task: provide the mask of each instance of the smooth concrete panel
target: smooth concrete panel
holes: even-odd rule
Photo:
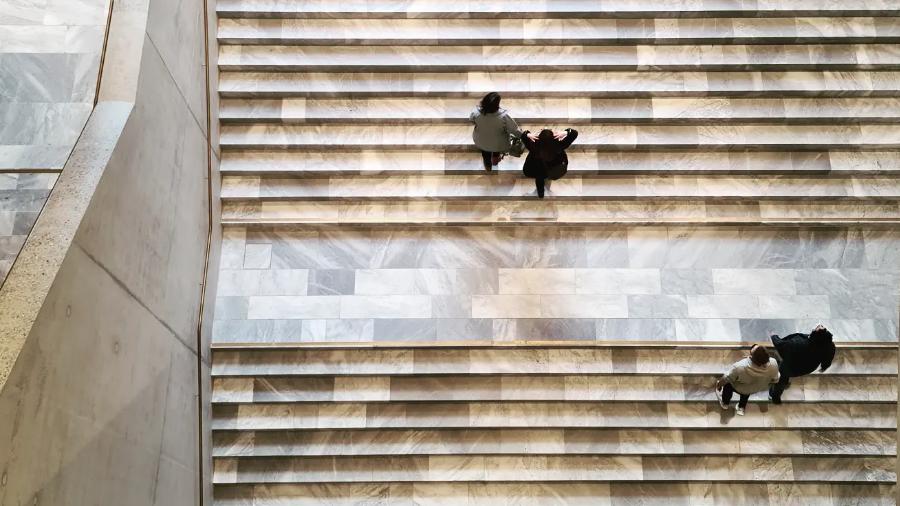
[[[182,339],[194,346],[207,232],[206,144],[204,137],[155,48],[145,40],[136,107],[80,227],[76,240],[88,253],[102,263]]]
[[[150,0],[132,0],[126,3],[116,1],[113,5],[112,22],[109,29],[107,48],[105,55],[104,71],[101,78],[98,97],[100,101],[120,101],[132,103],[135,101],[141,65],[140,55],[142,54]]]
[[[174,80],[178,89],[187,103],[198,125],[206,132],[206,89],[204,55],[203,3],[193,0],[153,0],[150,5],[147,23],[147,35],[164,62],[167,70]]]
[[[190,495],[174,502],[153,502],[158,490],[165,490],[171,499],[177,491],[195,487],[197,462],[197,406],[194,396],[197,388],[195,354],[103,268],[76,246],[68,252],[30,338],[0,398],[0,466],[5,486],[0,488],[0,504],[118,504],[122,505],[189,504]]]

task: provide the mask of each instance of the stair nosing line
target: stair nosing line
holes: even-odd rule
[[[672,341],[658,340],[636,341],[615,340],[569,341],[564,340],[548,341],[522,340],[518,341],[467,341],[415,342],[406,341],[356,342],[351,341],[326,343],[320,342],[246,343],[211,343],[212,351],[275,350],[295,349],[299,350],[384,349],[480,349],[489,350],[500,349],[545,348],[549,349],[624,348],[679,349],[721,349],[742,350],[759,343],[755,341],[734,342],[728,341]],[[834,342],[837,349],[900,349],[900,342],[858,341],[856,342]]]

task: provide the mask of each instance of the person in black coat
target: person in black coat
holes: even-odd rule
[[[545,188],[549,191],[550,181],[557,180],[564,176],[567,171],[568,158],[565,151],[574,141],[579,134],[575,129],[567,128],[564,133],[558,134],[548,129],[542,130],[536,137],[531,135],[529,131],[523,131],[521,138],[529,152],[526,158],[523,169],[525,176],[535,179],[536,193],[539,198],[544,198]]]
[[[834,358],[836,350],[832,340],[833,335],[822,325],[818,325],[810,334],[795,333],[782,338],[776,335],[771,336],[772,343],[781,358],[780,369],[781,379],[770,388],[770,397],[773,403],[780,404],[783,391],[789,386],[790,378],[810,374],[818,368],[823,372],[829,368]]]

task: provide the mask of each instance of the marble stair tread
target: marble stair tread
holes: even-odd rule
[[[658,4],[637,0],[608,0],[604,2],[587,2],[579,0],[546,0],[541,2],[525,3],[515,0],[465,0],[453,2],[438,0],[418,0],[414,2],[399,2],[392,0],[347,0],[340,2],[322,0],[295,2],[276,0],[219,0],[215,6],[219,17],[255,16],[259,17],[362,18],[396,17],[401,18],[429,17],[444,18],[463,17],[514,18],[535,17],[542,18],[565,17],[594,18],[673,17],[710,17],[733,16],[759,17],[900,15],[900,8],[891,0],[859,0],[850,4],[841,2],[829,3],[813,0],[774,0],[761,5],[733,0],[721,0],[710,4],[689,0],[679,0]]]
[[[746,356],[747,348],[635,348],[591,347],[587,348],[532,348],[498,349],[471,348],[455,349],[426,348],[374,349],[258,349],[214,349],[211,375],[215,377],[315,376],[324,375],[391,375],[508,374],[697,374],[704,375],[721,373],[725,364],[730,364]],[[840,345],[833,363],[825,374],[832,376],[873,374],[878,375],[897,375],[896,347],[852,348]]]
[[[273,457],[296,456],[385,455],[444,455],[515,454],[574,455],[602,454],[641,455],[747,455],[896,456],[896,432],[889,430],[831,430],[727,429],[715,430],[659,429],[653,430],[631,429],[545,429],[395,430],[338,430],[331,431],[234,431],[213,433],[213,457]]]
[[[376,504],[380,506],[407,506],[414,504],[441,506],[491,506],[519,504],[546,506],[697,506],[747,504],[790,504],[816,506],[846,506],[850,504],[863,504],[873,506],[894,506],[896,485],[873,483],[757,483],[701,482],[679,483],[626,482],[612,483],[558,483],[533,481],[510,483],[491,482],[447,483],[379,483],[228,485],[217,485],[214,491],[215,504],[223,506],[280,506],[286,504],[302,504],[306,506],[357,506],[363,504]]]
[[[601,428],[724,429],[728,428],[761,429],[896,429],[897,411],[895,403],[852,402],[830,403],[801,402],[777,407],[752,397],[745,416],[736,417],[733,410],[723,411],[716,402],[658,401],[627,402],[595,401],[532,402],[510,401],[502,402],[480,401],[465,402],[283,403],[213,404],[211,430],[327,430],[338,429],[515,428]]]
[[[766,152],[758,151],[699,151],[609,152],[581,149],[576,143],[568,151],[571,160],[568,175],[637,174],[655,176],[665,175],[732,174],[784,174],[788,175],[819,174],[900,174],[900,151],[830,151],[826,152],[804,151],[799,152],[783,151]],[[262,150],[230,150],[224,152],[220,169],[223,174],[248,176],[279,175],[294,177],[326,177],[334,175],[424,175],[433,174],[484,175],[480,157],[476,153],[435,150],[310,150],[306,151]],[[507,157],[498,167],[497,174],[520,175],[525,158]]]
[[[896,481],[896,459],[888,457],[722,456],[644,456],[628,455],[596,456],[526,455],[515,456],[497,455],[470,456],[433,455],[429,456],[351,456],[215,459],[212,479],[214,483],[394,482],[443,481],[457,482],[478,481],[687,481],[840,482],[870,482],[892,483]]]
[[[664,98],[601,99],[581,98],[514,97],[503,101],[503,106],[521,123],[641,123],[664,124],[742,123],[900,123],[900,98]],[[220,104],[220,119],[222,123],[380,123],[394,124],[417,123],[456,123],[469,124],[469,116],[477,102],[467,98],[427,98],[423,97],[352,99],[301,98],[276,99],[225,99]]]
[[[600,151],[690,149],[699,150],[810,150],[819,151],[831,149],[890,150],[900,149],[900,128],[894,125],[872,124],[850,125],[756,125],[752,124],[688,126],[618,125],[593,124],[578,127],[579,136],[576,141],[580,149],[594,149]],[[292,125],[255,124],[251,125],[222,125],[220,143],[223,149],[258,149],[263,148],[312,149],[333,148],[400,149],[404,148],[473,151],[471,126],[438,124],[418,125],[348,125],[341,124]],[[562,124],[526,124],[520,125],[523,130],[538,131],[543,128],[561,130],[569,125]]]
[[[558,375],[468,376],[359,376],[317,377],[217,378],[213,379],[211,402],[220,404],[258,402],[268,403],[333,402],[516,401],[705,401],[714,402],[716,398],[712,386],[720,374],[699,376],[665,375],[616,375],[608,376]],[[838,377],[827,375],[814,375],[794,381],[782,398],[786,403],[807,402],[839,402],[856,401],[897,403],[897,376]]]
[[[362,20],[356,19],[283,19],[219,18],[217,38],[220,44],[275,44],[334,45],[338,44],[399,45],[414,43],[420,45],[463,44],[467,43],[494,44],[676,44],[698,43],[715,44],[831,43],[894,42],[900,39],[900,17],[800,17],[796,18],[712,18],[575,19],[571,18],[519,19],[411,19],[378,18]]]
[[[748,96],[754,97],[828,96],[835,97],[900,96],[896,83],[900,78],[900,71],[847,71],[843,72],[787,70],[779,72],[708,72],[695,68],[690,71],[623,71],[567,72],[555,70],[548,72],[418,72],[352,72],[334,73],[309,71],[305,72],[220,72],[219,91],[221,97],[295,97],[318,96],[328,97],[453,96],[480,99],[485,93],[496,91],[507,97],[523,96],[588,97],[617,97],[630,98],[660,96],[693,97],[725,96],[730,97]]]
[[[758,175],[700,176],[591,176],[572,175],[553,183],[554,199],[591,200],[641,199],[737,199],[798,200],[827,199],[835,201],[872,200],[900,200],[900,181],[895,177],[831,177],[821,176],[799,177],[771,176],[762,179]],[[503,174],[424,176],[368,176],[332,177],[326,179],[241,176],[223,176],[221,197],[224,201],[255,200],[375,200],[387,198],[405,200],[463,200],[504,199],[521,200],[534,191],[534,181],[521,174]],[[574,156],[571,163],[578,163]]]
[[[488,45],[457,46],[453,45],[373,46],[223,45],[219,47],[218,66],[220,70],[349,71],[517,71],[599,70],[781,70],[900,70],[900,49],[894,44],[749,45],[728,44],[724,45],[639,45],[635,46],[553,45],[492,46]]]
[[[778,224],[840,225],[863,224],[894,226],[900,221],[900,206],[898,202],[883,203],[809,202],[795,203],[763,200],[750,202],[708,201],[661,201],[657,200],[589,201],[576,202],[535,199],[515,201],[482,201],[476,202],[452,201],[394,202],[390,200],[359,202],[325,201],[320,202],[282,201],[223,203],[222,223],[227,225],[266,226],[315,225],[389,225],[393,226],[464,225],[489,225],[496,226],[526,224],[563,225],[661,224],[719,224],[723,225]]]

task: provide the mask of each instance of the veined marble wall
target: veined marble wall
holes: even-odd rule
[[[92,109],[110,0],[0,0],[0,169],[61,169]]]
[[[0,285],[5,279],[53,185],[87,120],[93,107],[107,17],[109,0],[0,0]]]
[[[833,330],[837,341],[897,341],[898,289],[900,282],[900,234],[895,230],[842,229],[633,227],[616,229],[581,227],[454,227],[412,230],[251,230],[235,227],[225,230],[214,336],[215,342],[421,341],[512,340],[616,340],[745,341],[764,340],[769,330],[782,334],[811,328],[821,322]]]

